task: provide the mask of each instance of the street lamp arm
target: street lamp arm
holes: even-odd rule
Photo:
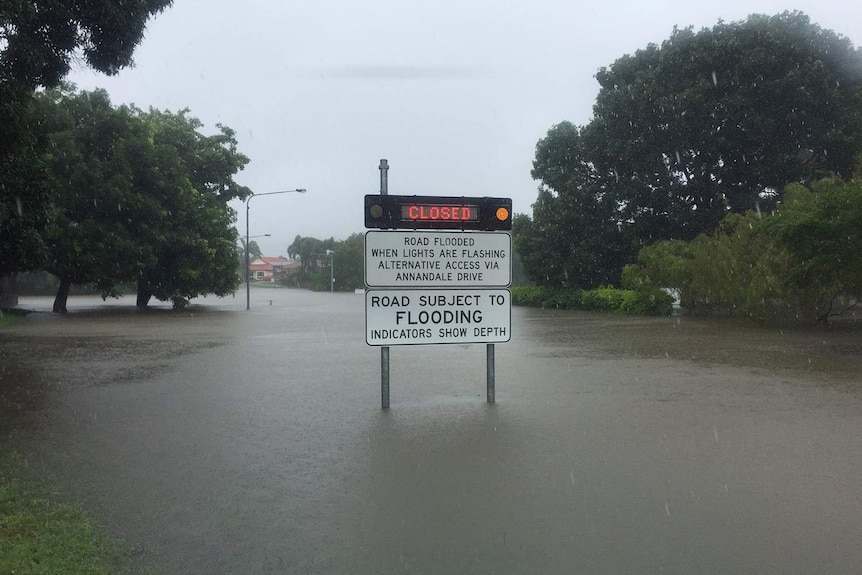
[[[254,197],[270,195],[282,194],[287,193],[298,193],[303,194],[307,192],[307,189],[303,188],[297,188],[297,189],[277,191],[272,192],[256,193],[252,192],[246,199],[247,209],[250,202]]]
[[[267,192],[256,194],[253,192],[245,199],[246,207],[246,238],[245,261],[247,306],[246,310],[250,310],[250,280],[249,241],[249,213],[250,203],[253,198],[259,196],[272,195],[288,193],[297,193],[304,194],[307,190],[304,188],[296,188],[298,189],[276,191],[272,192]],[[264,234],[268,236],[271,234]]]

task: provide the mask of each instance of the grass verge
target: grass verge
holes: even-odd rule
[[[17,322],[24,318],[28,312],[16,309],[0,309],[0,329]]]
[[[22,480],[19,473],[23,466],[20,456],[12,454],[0,458],[0,573],[12,575],[41,575],[56,574],[107,575],[111,574],[142,575],[148,573],[131,551],[104,533],[80,507],[63,503],[58,492],[50,486],[42,483]]]

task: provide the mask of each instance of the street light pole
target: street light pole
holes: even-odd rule
[[[269,192],[258,194],[251,193],[246,199],[246,242],[245,257],[246,279],[247,305],[247,310],[250,310],[250,272],[249,249],[249,216],[250,202],[254,197],[261,196],[289,193],[297,193],[304,194],[307,190],[304,188],[297,188],[297,189]]]
[[[335,252],[332,250],[326,250],[327,255],[330,255],[330,292],[333,293],[334,291],[334,256]]]
[[[264,234],[250,236],[246,235],[245,243],[248,247],[248,249],[244,249],[244,253],[250,253],[250,239],[254,239],[264,237],[271,237],[272,234],[268,233]],[[250,262],[251,261],[247,262],[245,273],[241,275],[247,283],[249,277],[250,271]],[[248,259],[250,260],[250,255]]]

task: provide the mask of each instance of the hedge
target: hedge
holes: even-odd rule
[[[556,288],[537,286],[515,286],[510,289],[513,304],[533,307],[597,311],[618,312],[636,315],[671,315],[672,309],[673,297],[661,290],[624,290],[606,286],[590,290],[583,290],[575,288]]]

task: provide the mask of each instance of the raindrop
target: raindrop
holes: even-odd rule
[[[718,85],[717,76],[715,71],[712,71],[712,80],[714,85],[716,86]]]
[[[665,505],[665,510],[668,517],[671,515],[668,502],[666,500]]]

